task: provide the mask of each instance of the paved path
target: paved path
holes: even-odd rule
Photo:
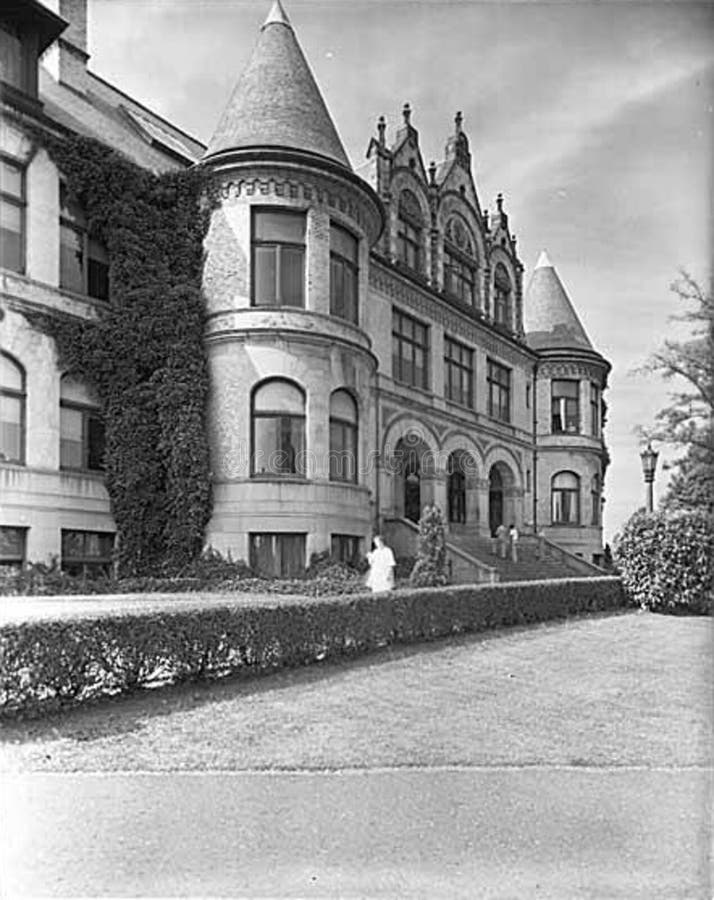
[[[25,775],[2,783],[4,813],[0,857],[3,897],[58,896],[309,898],[532,898],[654,900],[709,897],[706,865],[707,815],[701,801],[707,789],[707,775],[698,771],[464,770],[459,769],[301,774]]]

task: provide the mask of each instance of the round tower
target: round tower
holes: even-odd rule
[[[527,344],[539,354],[536,373],[535,433],[536,529],[558,544],[590,562],[600,563],[603,550],[602,531],[602,512],[604,469],[607,456],[603,436],[603,393],[606,387],[610,365],[593,347],[547,254],[543,251],[534,270],[526,295]]]
[[[369,338],[361,326],[366,301],[369,251],[383,228],[382,205],[373,190],[354,173],[284,9],[276,0],[259,34],[256,46],[223,114],[201,164],[210,172],[216,198],[205,243],[204,290],[208,312],[206,339],[211,381],[209,421],[215,505],[206,540],[211,546],[274,574],[300,573],[311,554],[332,548],[343,557],[367,548],[358,544],[371,532],[375,433],[373,394],[377,369]]]

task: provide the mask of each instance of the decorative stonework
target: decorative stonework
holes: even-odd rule
[[[312,204],[318,208],[334,209],[351,218],[373,242],[375,236],[375,208],[360,191],[358,186],[309,169],[295,170],[295,178],[287,175],[293,168],[275,166],[261,167],[256,171],[254,166],[241,166],[229,171],[225,170],[217,173],[217,193],[220,200],[226,202],[247,198],[272,196],[282,199],[287,198]]]
[[[603,376],[603,371],[604,365],[600,366],[595,363],[580,362],[548,361],[540,364],[538,372],[539,376],[544,378],[579,377],[583,377],[599,383]]]

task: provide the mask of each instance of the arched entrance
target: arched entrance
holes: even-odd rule
[[[466,475],[463,451],[455,451],[449,455],[447,473],[448,480],[447,484],[448,522],[455,524],[466,524],[467,517],[466,494]]]
[[[410,448],[406,453],[403,465],[404,517],[418,523],[421,513],[421,467],[418,453],[414,448]]]
[[[433,472],[434,466],[433,455],[424,441],[414,435],[408,435],[398,441],[395,455],[399,461],[400,503],[400,514],[414,522],[419,522],[422,508],[426,503],[432,502],[433,488]]]
[[[504,523],[504,486],[502,476],[497,466],[493,466],[490,471],[489,476],[489,526],[491,535],[495,535],[496,530],[500,525]]]

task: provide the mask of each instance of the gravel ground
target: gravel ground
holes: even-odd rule
[[[204,686],[184,686],[123,698],[33,722],[3,726],[0,742],[0,772],[238,771],[268,769],[334,769],[430,766],[599,766],[689,767],[709,764],[712,732],[711,699],[711,619],[630,612],[590,617],[382,651],[358,660],[277,673],[249,681],[231,680]]]

